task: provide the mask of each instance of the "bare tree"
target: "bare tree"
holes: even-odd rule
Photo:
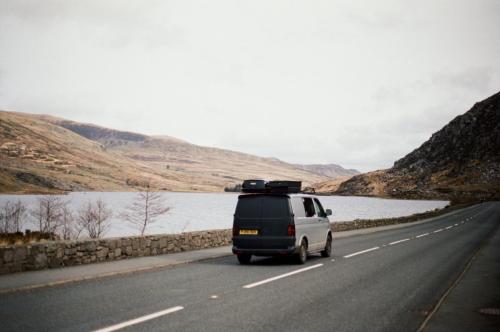
[[[146,185],[146,191],[138,193],[134,201],[126,207],[125,211],[120,214],[121,217],[127,221],[134,227],[140,231],[141,236],[143,236],[148,225],[154,223],[158,217],[167,213],[170,209],[170,207],[165,206],[165,202],[160,193],[151,191],[150,187]]]
[[[64,240],[69,240],[78,237],[79,233],[75,226],[74,217],[73,213],[69,208],[67,204],[62,208],[62,209],[60,234]]]
[[[0,209],[0,232],[4,234],[6,234],[10,232],[11,228],[12,208],[13,209],[12,203],[9,201],[5,201],[7,202],[4,202]]]
[[[94,209],[92,204],[89,200],[84,206],[82,206],[78,212],[77,223],[80,232],[83,230],[87,231],[90,237],[94,232],[95,214]]]
[[[102,199],[98,199],[95,204],[96,210],[96,238],[99,238],[103,235],[109,230],[110,224],[110,219],[113,215],[112,211],[108,208],[106,204]]]
[[[38,198],[36,208],[31,211],[32,216],[39,224],[39,229],[41,233],[49,234],[52,240],[53,236],[57,231],[60,226],[62,215],[63,207],[68,204],[60,197],[51,195]]]
[[[12,231],[19,232],[21,232],[21,230],[23,226],[24,219],[26,212],[27,208],[26,207],[21,201],[22,200],[17,200],[17,202],[13,204],[12,214],[11,215],[12,227]]]
[[[108,209],[106,203],[102,199],[98,199],[95,203],[88,202],[83,208],[80,209],[78,216],[78,224],[81,230],[85,230],[88,234],[90,238],[101,238],[108,230],[110,226],[110,219],[112,215],[112,211]]]
[[[39,232],[42,233],[43,231],[43,226],[44,214],[44,206],[43,202],[39,199],[38,198],[36,206],[30,211],[32,217],[38,224]]]

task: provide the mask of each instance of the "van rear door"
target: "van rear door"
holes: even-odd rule
[[[288,226],[292,221],[290,204],[288,195],[262,195],[259,194],[255,195],[243,195],[239,197],[234,220],[234,226],[237,227],[237,246],[241,248],[256,249],[286,249],[290,244],[289,237],[287,236]]]

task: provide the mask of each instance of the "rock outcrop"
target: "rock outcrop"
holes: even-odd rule
[[[431,138],[414,151],[394,163],[393,167],[389,169],[358,175],[342,183],[336,192],[337,194],[348,195],[387,196],[406,198],[442,198],[456,200],[500,199],[500,92],[476,104],[466,113],[457,117],[439,131],[433,134]]]

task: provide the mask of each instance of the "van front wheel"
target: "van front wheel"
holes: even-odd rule
[[[251,259],[251,255],[247,254],[239,254],[238,253],[237,258],[239,262],[239,263],[244,265],[249,264]]]
[[[297,257],[297,263],[302,264],[303,264],[306,262],[307,258],[307,242],[304,240],[302,240]]]
[[[323,251],[321,251],[321,256],[324,257],[329,257],[331,256],[332,248],[332,238],[329,234],[326,242],[325,247]]]

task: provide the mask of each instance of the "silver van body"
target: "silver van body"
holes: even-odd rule
[[[308,254],[319,252],[326,257],[330,257],[332,244],[332,234],[328,217],[332,210],[324,210],[317,196],[302,194],[280,194],[258,193],[256,194],[240,194],[234,217],[233,228],[233,253],[237,255],[241,263],[249,263],[251,255],[262,256],[289,255],[296,255],[300,263],[304,263]]]

